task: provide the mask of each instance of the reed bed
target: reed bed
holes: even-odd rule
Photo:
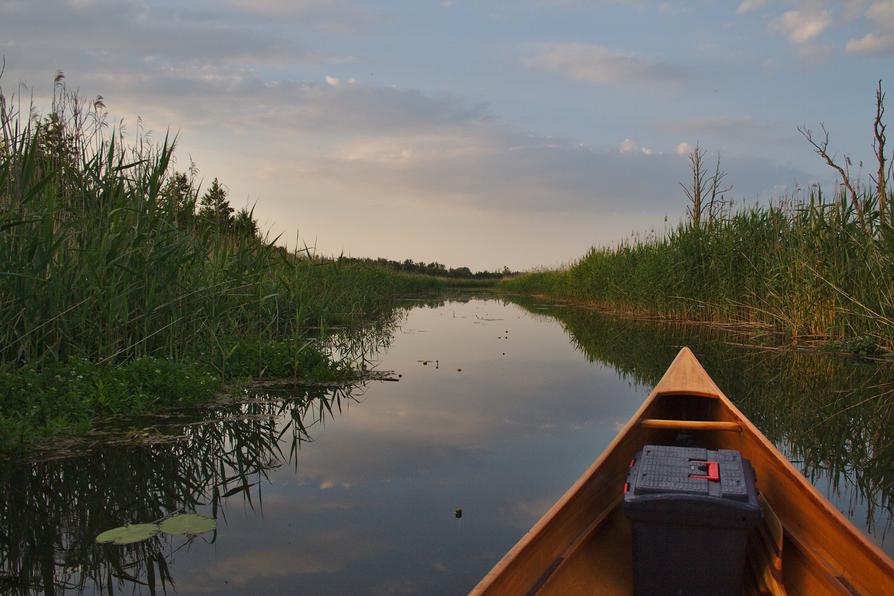
[[[605,308],[686,320],[744,323],[784,334],[793,341],[831,341],[854,351],[877,353],[894,350],[894,229],[889,221],[882,221],[874,207],[876,200],[870,193],[863,197],[869,224],[860,226],[842,197],[827,199],[818,191],[804,201],[784,200],[768,206],[756,206],[720,216],[705,224],[682,223],[665,235],[631,240],[611,248],[592,248],[583,258],[563,270],[533,273],[500,283],[503,289],[592,303]]]
[[[229,377],[235,361],[236,374],[263,373],[270,353],[293,364],[289,373],[309,372],[306,362],[332,370],[315,341],[328,327],[360,324],[388,311],[399,294],[442,285],[435,279],[395,274],[374,265],[320,258],[307,249],[287,250],[259,233],[251,211],[233,213],[216,179],[203,198],[193,177],[173,171],[176,139],[167,136],[156,144],[140,129],[128,143],[124,127],[109,127],[102,99],[86,103],[65,88],[63,79],[58,77],[51,112],[42,116],[0,93],[0,373],[7,374],[2,385],[13,388],[15,371],[55,372],[59,364],[83,361],[116,368],[146,358],[199,366],[223,380]],[[49,399],[44,412],[24,424],[11,404],[21,404],[18,390],[15,398],[0,394],[0,432],[6,426],[22,430],[58,418]],[[84,407],[102,412],[98,387]]]

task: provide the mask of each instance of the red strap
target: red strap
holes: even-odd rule
[[[719,462],[708,461],[704,463],[707,467],[707,475],[690,474],[689,477],[692,478],[706,479],[710,481],[720,481],[719,468]]]

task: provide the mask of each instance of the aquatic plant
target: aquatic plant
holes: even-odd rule
[[[197,514],[192,513],[174,515],[166,518],[159,522],[130,524],[104,531],[97,536],[95,540],[98,544],[128,545],[150,539],[159,533],[175,536],[183,535],[194,536],[215,530],[217,526],[215,519]]]
[[[894,347],[894,227],[875,218],[873,228],[865,230],[854,220],[852,210],[838,198],[826,200],[817,189],[806,201],[785,200],[769,206],[755,206],[716,218],[710,227],[684,222],[664,236],[630,240],[615,247],[592,248],[583,258],[564,270],[535,273],[502,282],[502,289],[543,294],[593,303],[608,308],[690,320],[739,322],[776,330],[795,340],[869,338],[879,346]]]
[[[177,380],[177,365],[196,379],[200,369],[220,382],[234,377],[278,375],[331,378],[339,372],[323,344],[329,328],[364,324],[391,311],[399,294],[444,286],[435,278],[397,274],[375,264],[323,258],[307,247],[289,249],[260,234],[252,210],[232,211],[224,185],[215,179],[203,195],[194,165],[186,173],[175,170],[176,137],[167,135],[157,144],[142,127],[129,142],[123,125],[110,127],[103,98],[86,101],[67,89],[61,72],[55,81],[51,110],[45,116],[0,91],[0,376],[0,403],[0,444],[14,436],[27,441],[30,430],[42,436],[64,431],[83,430],[95,414],[171,403],[166,388],[141,385],[134,367],[113,375],[91,371],[92,386],[76,379],[85,362],[106,366],[162,367]],[[208,395],[207,387],[182,388],[182,400],[191,401]]]
[[[354,386],[333,388],[285,387],[276,393],[246,394],[240,402],[181,409],[144,417],[145,430],[109,429],[102,439],[76,439],[76,446],[41,452],[34,461],[7,461],[0,469],[0,577],[0,592],[26,593],[165,591],[175,588],[170,566],[176,547],[192,539],[214,541],[217,535],[204,532],[216,520],[226,520],[227,509],[261,508],[268,472],[282,465],[297,465],[300,445],[312,439],[307,430],[338,414],[347,403],[355,404]],[[147,538],[111,535],[128,544],[99,544],[97,540],[108,528],[143,525]]]

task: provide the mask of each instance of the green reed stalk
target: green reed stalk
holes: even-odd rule
[[[840,197],[826,198],[818,191],[804,201],[785,200],[769,206],[760,206],[724,214],[707,224],[682,223],[665,236],[630,240],[612,248],[594,248],[565,270],[535,273],[502,282],[503,289],[542,294],[595,303],[608,308],[705,321],[730,321],[770,326],[795,340],[818,339],[858,344],[869,351],[894,350],[894,228],[878,217],[876,197],[868,194],[862,198],[871,224],[867,229],[857,224],[851,205]]]

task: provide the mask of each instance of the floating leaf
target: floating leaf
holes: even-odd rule
[[[161,531],[167,534],[176,535],[196,535],[211,531],[216,529],[216,520],[208,517],[196,514],[181,514],[163,521],[160,525]]]
[[[114,542],[114,541],[125,533],[128,527],[119,527],[109,530],[105,531],[100,534],[95,538],[96,542],[101,544]]]
[[[96,537],[96,543],[112,543],[118,545],[123,545],[130,544],[146,540],[156,535],[159,531],[159,525],[152,523],[146,524],[136,524],[123,526],[106,531]]]

